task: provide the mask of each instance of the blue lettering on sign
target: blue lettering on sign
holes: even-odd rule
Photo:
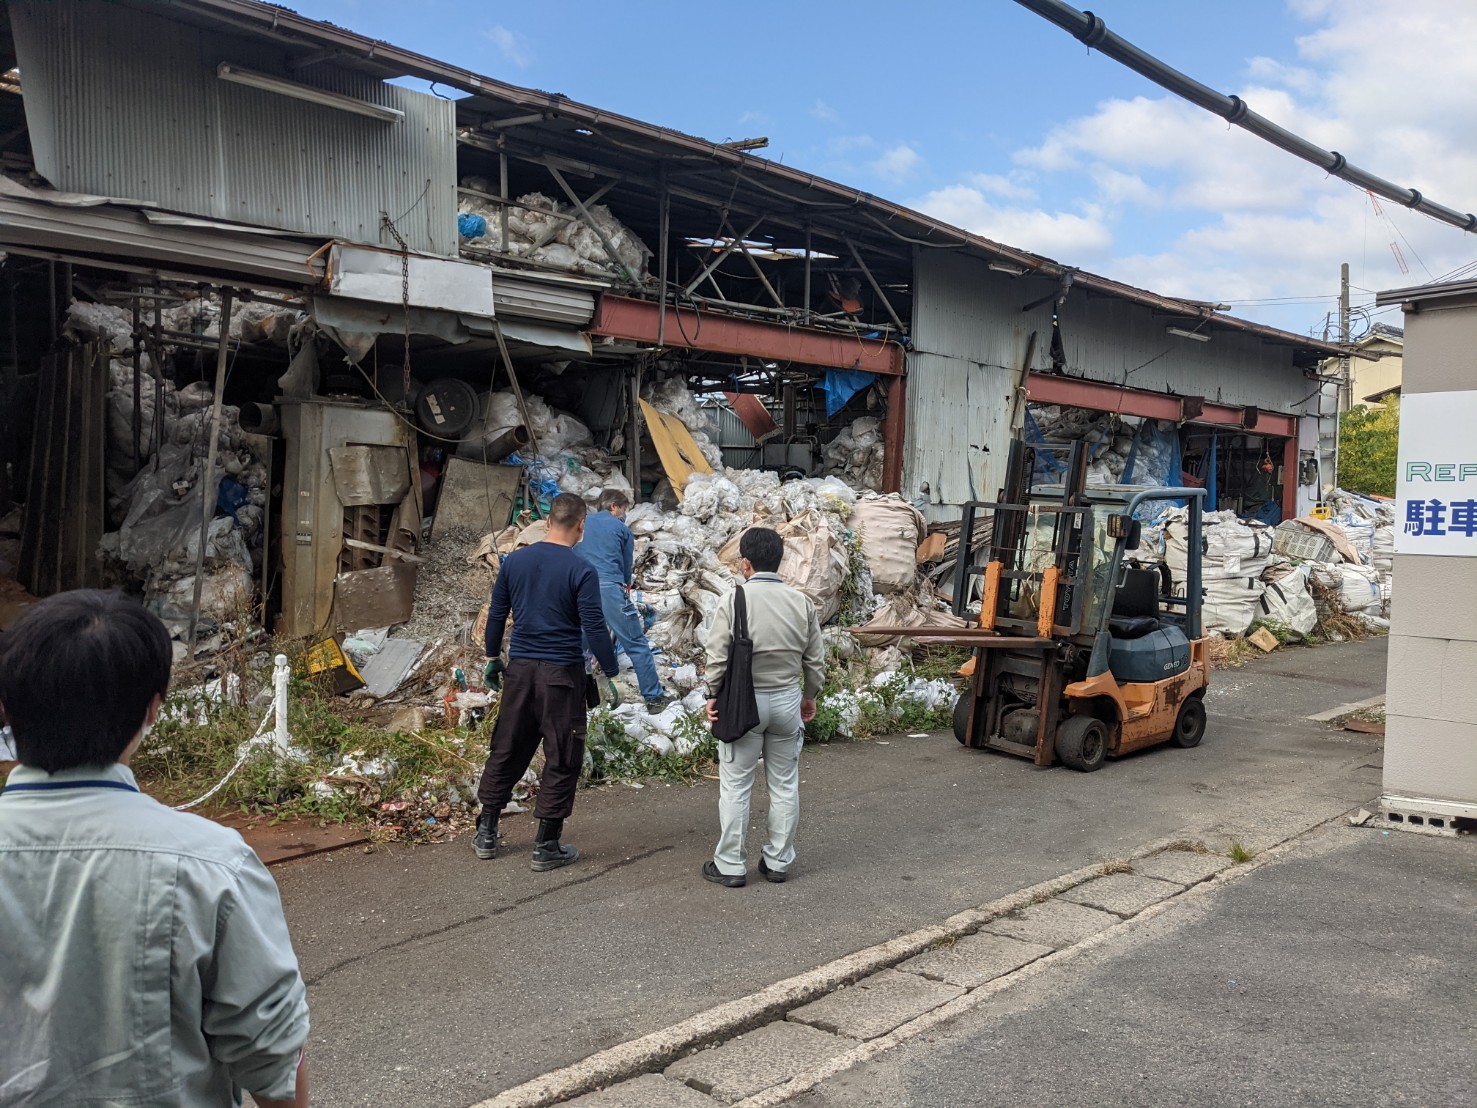
[[[1477,499],[1469,499],[1444,503],[1438,499],[1418,499],[1406,501],[1404,532],[1416,537],[1444,537],[1450,535],[1461,535],[1469,538],[1477,537]]]

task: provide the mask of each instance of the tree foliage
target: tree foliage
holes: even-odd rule
[[[1357,405],[1341,416],[1338,469],[1338,484],[1348,491],[1390,497],[1395,493],[1399,428],[1399,400],[1393,399],[1384,408],[1371,408],[1364,405]]]

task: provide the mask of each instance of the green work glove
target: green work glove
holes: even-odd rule
[[[622,698],[619,689],[614,680],[607,678],[607,684],[608,698],[607,707],[613,710],[621,704]]]
[[[487,661],[483,674],[487,688],[492,691],[501,691],[502,679],[506,666],[500,658],[492,658]]]

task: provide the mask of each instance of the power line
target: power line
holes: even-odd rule
[[[1344,155],[1321,148],[1252,111],[1240,97],[1224,95],[1176,70],[1108,30],[1100,16],[1078,10],[1059,0],[1016,0],[1019,4],[1052,22],[1090,47],[1103,53],[1181,97],[1276,146],[1325,170],[1328,174],[1468,232],[1477,231],[1477,215],[1460,212],[1425,198],[1418,190],[1400,187],[1348,163]]]

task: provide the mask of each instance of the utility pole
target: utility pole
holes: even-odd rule
[[[1333,437],[1332,478],[1329,493],[1338,486],[1338,474],[1342,416],[1348,407],[1350,363],[1347,352],[1340,354],[1335,396]],[[1340,291],[1340,343],[1347,348],[1350,340],[1350,321],[1349,266],[1346,262],[1341,264]]]

